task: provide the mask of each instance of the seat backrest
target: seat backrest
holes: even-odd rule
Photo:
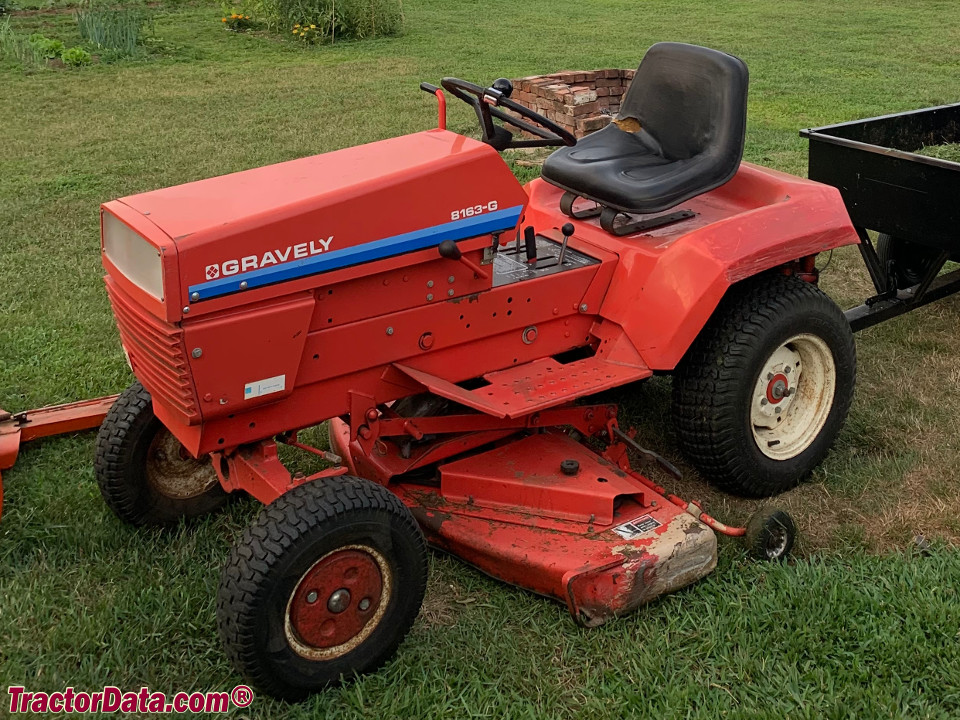
[[[715,155],[714,160],[738,165],[742,156],[745,134],[748,73],[745,63],[737,57],[712,49],[680,43],[664,42],[653,45],[645,55],[623,100],[619,114],[621,118],[634,117],[660,144],[664,156],[670,160],[681,160],[705,153]]]

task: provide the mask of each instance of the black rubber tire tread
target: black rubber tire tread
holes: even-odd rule
[[[427,553],[423,536],[411,513],[395,495],[381,485],[347,475],[311,481],[288,492],[263,509],[234,546],[221,574],[217,603],[218,628],[227,656],[246,681],[262,692],[282,700],[295,701],[357,675],[375,671],[392,656],[413,625],[422,604],[427,580]],[[303,659],[289,647],[277,609],[282,605],[281,617],[286,613],[286,603],[305,569],[327,552],[349,543],[350,525],[368,527],[373,523],[389,532],[389,556],[397,585],[390,597],[388,608],[373,633],[354,649],[339,658],[325,661]]]
[[[108,412],[97,435],[94,465],[98,486],[107,505],[123,521],[134,526],[163,526],[173,524],[183,518],[196,518],[215,511],[224,505],[231,497],[218,483],[201,495],[187,499],[169,497],[161,494],[148,484],[144,470],[147,452],[152,440],[163,426],[154,414],[150,393],[137,381],[121,393]]]
[[[784,561],[789,555],[795,543],[797,532],[796,526],[792,518],[786,511],[779,510],[759,511],[752,515],[747,524],[744,539],[744,543],[749,555],[755,559],[766,561]],[[766,551],[770,540],[769,535],[771,526],[777,526],[787,533],[787,542],[781,554],[775,558],[769,557]]]
[[[706,479],[725,491],[749,497],[764,497],[783,492],[797,485],[824,458],[843,425],[852,400],[856,374],[856,350],[850,325],[837,305],[816,286],[792,276],[771,272],[751,279],[732,287],[679,365],[673,379],[673,415],[680,449]],[[833,353],[837,376],[833,406],[819,435],[805,451],[787,460],[775,460],[763,454],[755,443],[750,423],[749,399],[764,362],[781,343],[799,332],[812,332],[826,341]]]

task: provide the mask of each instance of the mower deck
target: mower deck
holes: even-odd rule
[[[427,481],[395,479],[389,487],[410,508],[432,546],[450,552],[492,576],[565,603],[577,623],[594,627],[665,594],[691,584],[715,569],[717,538],[705,524],[614,464],[560,431],[509,438],[490,449],[438,465],[439,488],[434,477]],[[330,432],[332,446],[354,472],[368,471],[360,444],[349,441],[349,425],[333,419]],[[558,465],[563,459],[565,472]]]

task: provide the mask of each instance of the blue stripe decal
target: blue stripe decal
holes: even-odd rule
[[[200,301],[240,291],[240,282],[247,282],[246,289],[250,289],[414,251],[437,245],[447,239],[456,241],[485,234],[512,229],[518,222],[523,206],[519,205],[513,207],[394,236],[293,261],[249,271],[190,286],[189,295],[197,294]]]

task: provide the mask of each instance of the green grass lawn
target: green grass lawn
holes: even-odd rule
[[[15,410],[119,391],[130,382],[103,288],[98,249],[98,204],[115,197],[411,132],[435,123],[435,103],[416,86],[449,74],[480,82],[565,69],[636,66],[648,45],[660,40],[689,41],[743,56],[752,72],[746,159],[798,174],[806,170],[800,128],[960,100],[960,5],[950,0],[717,0],[467,1],[407,0],[405,33],[401,37],[307,49],[265,35],[225,33],[216,3],[160,6],[155,28],[163,47],[146,59],[27,73],[8,61],[0,70],[0,407]],[[293,707],[258,698],[248,713],[253,717],[508,717],[955,718],[960,716],[960,521],[960,451],[958,301],[952,299],[866,331],[858,337],[860,368],[857,399],[836,448],[808,483],[776,501],[794,512],[804,533],[797,562],[775,567],[749,562],[734,543],[722,542],[719,571],[702,582],[631,616],[595,630],[578,629],[561,606],[493,581],[447,557],[434,555],[424,612],[394,660],[377,674]],[[113,518],[99,497],[92,471],[93,437],[87,434],[27,446],[16,468],[4,474],[4,515],[0,527],[0,690],[15,683],[42,690],[77,688],[231,689],[237,682],[215,636],[214,593],[229,545],[258,510],[253,501],[240,501],[218,516],[168,533],[132,530]],[[659,379],[620,393],[626,419],[639,427],[647,444],[678,460],[668,416],[669,382]],[[868,295],[869,284],[854,250],[835,253],[821,283],[845,307]],[[757,505],[713,492],[690,471],[679,490],[705,499],[715,514],[740,522]],[[13,26],[79,43],[71,14],[16,14]],[[451,129],[473,132],[475,122],[466,108],[451,106]],[[918,531],[935,539],[929,555],[908,549]]]

